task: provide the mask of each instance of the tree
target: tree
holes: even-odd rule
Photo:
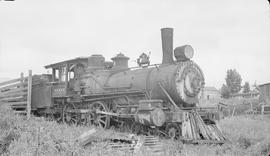
[[[249,82],[245,82],[244,86],[243,87],[243,93],[247,93],[250,92],[250,87]]]
[[[231,94],[233,94],[238,93],[241,89],[241,85],[242,79],[239,73],[234,69],[230,69],[228,70],[227,71],[227,75],[225,79],[226,81],[227,87],[228,87]]]
[[[228,87],[224,84],[223,84],[221,88],[221,94],[222,98],[229,98],[230,96],[230,91]]]

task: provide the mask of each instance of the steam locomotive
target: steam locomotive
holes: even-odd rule
[[[34,77],[34,83],[32,89],[32,109],[36,114],[49,116],[69,124],[76,124],[95,125],[104,128],[108,128],[112,126],[121,126],[125,125],[133,131],[137,133],[150,133],[160,132],[173,137],[179,136],[181,132],[182,115],[184,110],[192,109],[196,107],[204,85],[204,76],[199,66],[191,60],[194,54],[193,49],[190,45],[179,46],[173,49],[173,28],[163,28],[161,31],[163,58],[161,64],[149,65],[149,58],[144,55],[138,59],[139,67],[128,68],[128,61],[130,59],[121,53],[112,58],[112,62],[108,61],[101,55],[96,54],[89,57],[81,57],[45,66],[45,68],[52,70],[51,74],[45,74]]]

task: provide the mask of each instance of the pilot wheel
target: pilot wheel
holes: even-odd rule
[[[172,139],[179,139],[181,136],[181,131],[180,124],[174,123],[170,123],[166,126],[166,130],[165,130],[167,134],[168,137]]]

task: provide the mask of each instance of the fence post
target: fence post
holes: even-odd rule
[[[264,104],[262,104],[261,109],[261,114],[264,115]]]
[[[29,119],[31,115],[31,100],[32,86],[32,70],[29,70],[28,81],[28,87],[27,102],[27,119]]]
[[[21,78],[20,82],[23,83],[24,79],[24,74],[25,73],[21,72]],[[22,85],[22,87],[23,87],[23,86]]]
[[[231,117],[233,117],[235,112],[235,107],[234,105],[233,111]]]

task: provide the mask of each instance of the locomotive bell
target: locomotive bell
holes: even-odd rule
[[[181,46],[174,49],[174,55],[177,61],[177,62],[184,61],[188,60],[192,58],[194,54],[194,52],[193,48],[189,45],[183,45],[185,46]]]

